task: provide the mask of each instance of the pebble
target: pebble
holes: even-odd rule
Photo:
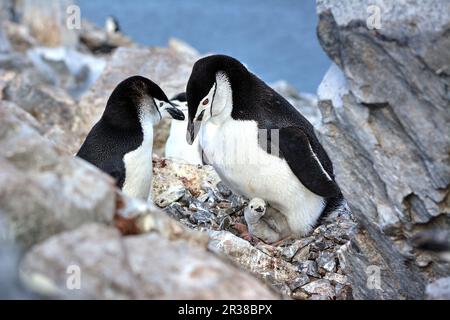
[[[177,201],[183,197],[185,193],[185,187],[181,185],[176,185],[172,186],[167,190],[159,195],[155,200],[155,204],[162,208],[166,207],[172,203]]]
[[[302,289],[309,294],[315,294],[326,297],[333,298],[335,295],[335,290],[333,286],[331,284],[329,280],[325,279],[320,279],[309,283],[303,286]]]
[[[301,273],[300,276],[290,283],[289,286],[291,290],[294,290],[310,282],[310,281],[309,277],[305,274]]]

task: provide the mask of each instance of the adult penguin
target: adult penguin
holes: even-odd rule
[[[236,192],[250,198],[263,198],[284,215],[294,236],[300,237],[310,232],[326,207],[343,199],[340,190],[334,179],[332,163],[316,136],[312,125],[285,99],[256,76],[247,70],[245,66],[234,58],[223,55],[212,55],[196,61],[187,85],[187,97],[189,112],[187,140],[192,142],[200,128],[200,144],[207,159],[208,163],[212,164],[222,180]]]
[[[122,81],[114,90],[109,98],[104,112],[101,118],[92,129],[78,152],[77,156],[86,160],[96,166],[116,179],[117,186],[130,196],[147,200],[151,200],[152,163],[153,132],[153,126],[161,120],[166,112],[174,119],[183,120],[184,116],[182,112],[173,106],[161,88],[149,79],[139,76],[133,76]]]

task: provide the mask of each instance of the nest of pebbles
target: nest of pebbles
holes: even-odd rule
[[[227,252],[231,259],[267,282],[280,292],[295,299],[352,299],[352,290],[347,278],[340,254],[349,243],[352,236],[356,231],[356,224],[347,205],[343,204],[321,220],[310,236],[299,239],[287,239],[274,245],[268,244],[251,237],[248,233],[243,212],[249,200],[234,193],[221,181],[210,166],[194,166],[182,164],[159,158],[154,164],[157,182],[160,177],[165,177],[166,186],[159,189],[160,193],[155,196],[155,204],[159,206],[170,216],[190,228],[201,231],[214,231],[221,235],[231,232],[231,241],[227,241]],[[261,260],[269,261],[261,268]],[[257,262],[254,250],[259,250]],[[168,174],[172,174],[172,178],[167,178]]]

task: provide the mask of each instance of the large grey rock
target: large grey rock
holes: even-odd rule
[[[39,134],[39,124],[27,113],[14,105],[0,102],[0,207],[10,228],[11,238],[16,239],[22,246],[27,247],[56,233],[77,227],[86,222],[92,221],[111,222],[115,209],[115,190],[113,180],[82,160],[65,155],[48,141]]]
[[[428,273],[449,274],[449,268],[436,262],[423,263],[422,256],[413,251],[407,238],[431,224],[445,228],[449,227],[450,143],[449,67],[450,55],[450,2],[429,0],[419,2],[406,0],[398,1],[349,1],[317,0],[317,10],[320,16],[318,35],[322,46],[336,65],[331,67],[318,90],[319,104],[322,114],[322,125],[318,127],[319,136],[334,164],[337,180],[362,228],[342,256],[356,298],[423,298]],[[381,29],[371,30],[365,22],[373,12],[368,9],[369,5],[377,5],[381,10]],[[380,290],[372,289],[367,283],[372,265],[380,269]]]
[[[81,138],[78,129],[82,124],[84,119],[80,115],[77,105],[73,98],[63,89],[52,85],[46,77],[33,68],[26,68],[12,78],[5,86],[3,93],[3,99],[13,102],[35,117],[40,123],[46,137],[55,142],[58,146],[69,154],[74,154],[79,147]]]
[[[67,8],[76,2],[72,0],[62,0],[58,1],[46,0],[22,0],[16,2],[15,10],[20,13],[20,22],[28,29],[31,36],[37,40],[39,44],[47,47],[68,46],[75,46],[78,42],[78,30],[75,28],[67,28],[67,20],[69,16]]]
[[[25,257],[21,266],[27,277],[32,279],[38,276],[51,280],[59,295],[64,294],[70,297],[74,292],[81,297],[99,299],[277,299],[277,295],[253,277],[218,258],[201,247],[180,239],[170,239],[155,231],[137,236],[122,237],[116,229],[98,224],[89,224],[76,230],[57,235],[34,247]],[[80,290],[72,290],[66,285],[70,274],[66,270],[80,270]]]
[[[426,293],[427,299],[431,299],[448,300],[450,299],[450,277],[446,277],[448,278],[442,278],[435,281],[427,285],[426,289]]]

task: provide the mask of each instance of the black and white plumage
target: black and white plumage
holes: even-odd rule
[[[107,33],[116,33],[121,31],[119,23],[117,18],[113,16],[108,16],[105,21],[105,29]]]
[[[183,120],[184,116],[182,112],[171,105],[167,97],[160,87],[149,79],[139,76],[133,76],[121,82],[114,90],[109,98],[104,112],[101,118],[91,130],[76,156],[93,164],[116,179],[117,186],[130,196],[150,200],[151,189],[152,169],[153,125],[159,122],[166,111],[173,118]]]
[[[215,55],[200,59],[195,63],[187,87],[187,96],[189,113],[187,138],[189,142],[194,140],[196,131],[200,125],[200,143],[208,162],[212,164],[222,180],[236,192],[250,198],[262,198],[285,216],[294,235],[302,236],[310,232],[327,205],[343,197],[334,179],[332,163],[315,135],[313,127],[289,102],[249,71],[236,59],[222,55]]]
[[[284,216],[277,212],[272,208],[267,206],[266,202],[262,199],[258,198],[254,198],[249,201],[248,205],[244,210],[244,218],[247,224],[250,235],[259,239],[267,243],[274,243],[288,237],[291,233],[291,231]]]

